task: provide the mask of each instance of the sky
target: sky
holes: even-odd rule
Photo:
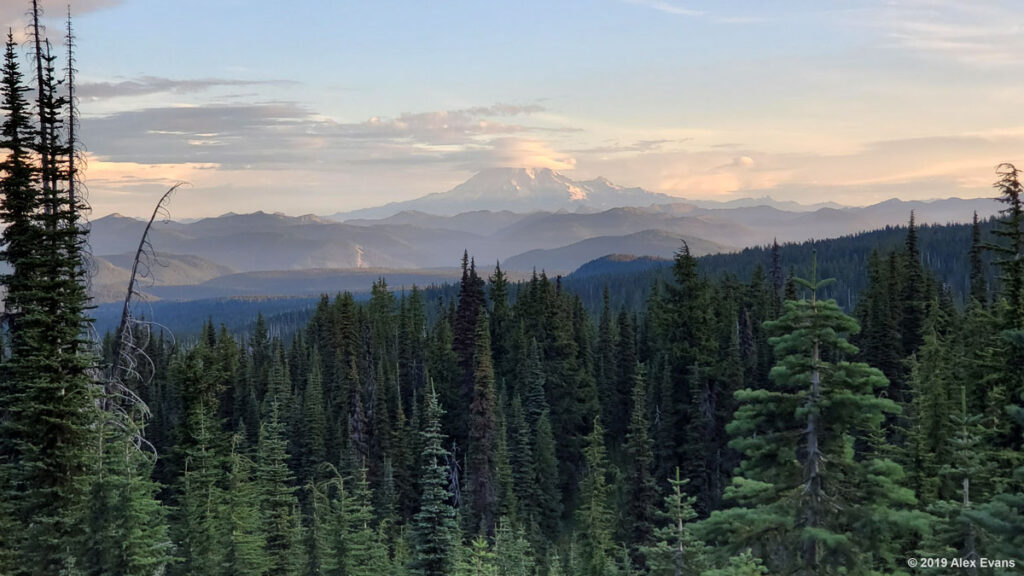
[[[259,210],[294,214],[332,214],[448,190],[480,170],[498,166],[549,167],[580,180],[598,177],[684,198],[724,200],[769,195],[777,199],[864,205],[891,198],[990,197],[995,165],[1024,159],[1024,2],[985,0],[828,0],[575,0],[346,2],[331,0],[73,0],[82,140],[88,152],[87,182],[94,214],[145,215],[168,185],[189,182],[171,206],[174,217],[189,218]],[[26,0],[0,1],[0,24],[24,37]],[[50,38],[60,44],[67,1],[44,1]]]

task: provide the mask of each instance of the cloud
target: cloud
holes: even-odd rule
[[[191,106],[169,106],[119,112],[104,116],[84,118],[82,123],[90,148],[103,160],[157,164],[188,162],[214,163],[233,167],[285,168],[294,164],[315,166],[342,163],[363,163],[394,164],[435,162],[453,159],[464,163],[466,155],[482,150],[510,149],[507,142],[532,142],[536,139],[509,140],[509,136],[545,130],[541,127],[505,122],[503,118],[527,116],[543,109],[539,106],[498,104],[492,106],[402,114],[394,118],[372,117],[362,122],[344,123],[321,116],[295,102]],[[564,157],[559,165],[566,166]]]
[[[664,13],[682,16],[700,16],[705,14],[705,12],[698,10],[689,9],[667,0],[625,0],[629,3],[645,6]]]
[[[879,7],[863,10],[855,20],[864,26],[880,29],[892,46],[932,58],[955,61],[965,65],[986,68],[1024,65],[1024,12],[1019,4],[997,3],[990,0],[976,0],[969,2],[942,0],[909,0],[904,2],[885,4]]]
[[[29,0],[3,0],[0,4],[0,26],[6,39],[6,32],[8,28],[12,29],[15,35],[15,39],[20,42],[25,40],[25,29],[29,20],[29,14],[30,4]],[[59,40],[63,43],[64,31],[64,22],[67,16],[69,0],[40,0],[44,25],[49,24],[54,28],[51,34],[51,41]],[[113,7],[122,4],[125,0],[70,0],[72,17]],[[55,22],[60,22],[60,26],[53,26]]]
[[[280,81],[254,81],[216,78],[179,80],[152,76],[145,76],[134,79],[112,82],[81,82],[76,87],[78,96],[83,99],[101,99],[123,97],[142,96],[161,93],[181,94],[202,92],[216,87],[245,87],[267,85],[278,85],[292,82]]]

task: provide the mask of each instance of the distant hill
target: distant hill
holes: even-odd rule
[[[290,296],[332,294],[344,291],[355,292],[369,291],[373,283],[384,277],[390,289],[398,291],[410,289],[414,284],[423,287],[455,281],[462,275],[459,268],[419,270],[374,268],[370,269],[315,269],[247,272],[221,276],[197,285],[187,286],[155,286],[146,291],[159,298],[170,300],[185,300],[217,298]]]
[[[609,254],[618,253],[661,258],[671,258],[681,247],[684,240],[690,248],[692,254],[699,255],[733,250],[733,248],[691,236],[681,236],[660,230],[647,230],[623,236],[603,236],[591,238],[559,248],[543,250],[533,250],[505,260],[502,266],[509,270],[518,270],[543,269],[550,273],[559,272],[570,272],[595,259]]]
[[[653,269],[662,268],[672,265],[673,259],[647,256],[638,256],[627,254],[611,254],[590,261],[584,264],[571,273],[567,278],[572,279],[582,279],[611,274],[633,274],[647,271]]]
[[[139,289],[148,293],[155,287],[169,285],[196,285],[237,271],[231,267],[209,261],[194,255],[183,255],[160,252],[150,262],[150,269],[140,271]],[[91,284],[93,298],[98,302],[120,301],[124,299],[134,255],[126,254],[97,256],[93,258],[95,271]]]

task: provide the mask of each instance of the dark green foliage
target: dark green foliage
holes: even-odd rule
[[[1005,163],[996,168],[999,179],[993,186],[1000,192],[998,198],[1005,206],[992,232],[999,242],[989,245],[989,249],[996,254],[995,264],[1001,269],[1004,288],[1002,295],[1008,303],[1009,311],[1007,318],[1009,328],[1024,329],[1024,196],[1024,191],[1020,182],[1020,172],[1013,164]]]
[[[814,573],[844,565],[848,570],[893,569],[905,558],[907,539],[914,529],[923,529],[922,522],[906,510],[916,502],[911,492],[900,486],[903,474],[898,465],[870,454],[858,454],[852,439],[876,434],[886,414],[899,410],[893,402],[875,395],[888,384],[878,369],[846,360],[859,352],[841,336],[859,330],[855,321],[841,312],[834,301],[818,301],[816,295],[823,283],[812,274],[811,281],[799,280],[811,294],[810,300],[788,301],[781,319],[767,324],[778,361],[772,372],[773,390],[742,390],[736,394],[741,405],[729,427],[733,445],[744,457],[726,497],[736,503],[732,508],[714,512],[701,530],[723,549],[739,551],[751,546],[771,552],[766,560],[772,570]]]
[[[631,404],[631,415],[625,438],[625,468],[623,472],[623,488],[622,533],[625,544],[630,548],[634,566],[641,567],[645,564],[639,553],[639,547],[648,544],[654,531],[654,515],[657,508],[657,489],[653,475],[653,449],[649,434],[649,424],[647,418],[646,383],[642,370],[636,375]]]
[[[294,478],[288,467],[284,426],[279,417],[277,402],[270,402],[268,420],[261,425],[255,474],[258,487],[262,527],[265,537],[264,550],[269,560],[269,573],[285,575],[296,574],[299,567],[299,534],[298,502],[291,483]]]
[[[610,489],[607,480],[608,467],[604,442],[604,432],[599,420],[595,419],[584,450],[586,465],[585,472],[580,484],[580,505],[577,511],[577,521],[579,526],[582,563],[582,574],[586,576],[608,576],[615,573],[612,521],[613,515],[609,505]]]
[[[421,494],[419,507],[412,526],[413,532],[414,553],[412,573],[421,576],[443,576],[449,573],[453,565],[457,535],[454,510],[449,503],[450,494],[448,490],[449,480],[445,460],[447,453],[443,448],[444,436],[441,430],[441,421],[443,410],[439,403],[437,394],[433,389],[426,394],[425,423],[423,431],[423,448],[420,475]]]
[[[669,479],[670,490],[664,501],[664,508],[658,511],[662,526],[655,531],[653,544],[642,548],[651,576],[690,574],[702,574],[709,566],[708,551],[704,543],[693,534],[692,524],[698,516],[693,507],[696,498],[686,496],[684,490],[687,480],[682,479],[677,468],[674,477]]]
[[[492,534],[496,515],[499,486],[496,478],[497,468],[496,456],[497,438],[495,415],[495,404],[494,375],[490,347],[489,325],[485,314],[481,312],[478,316],[475,340],[476,348],[474,359],[474,384],[472,400],[469,406],[469,426],[467,470],[469,480],[468,495],[470,502],[468,518],[468,532],[488,536]]]

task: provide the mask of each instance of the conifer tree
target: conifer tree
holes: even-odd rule
[[[604,432],[599,420],[595,418],[592,431],[586,439],[587,443],[584,452],[586,463],[585,473],[580,483],[580,505],[577,511],[577,515],[581,538],[584,576],[608,576],[615,573],[614,554],[614,544],[612,538],[613,515],[609,507],[610,488],[606,478],[608,467],[604,443]]]
[[[432,389],[426,394],[425,420],[422,434],[423,440],[420,480],[421,493],[419,509],[415,516],[413,526],[413,544],[412,573],[418,576],[446,576],[452,570],[458,530],[455,521],[455,514],[450,502],[448,470],[445,460],[447,453],[442,446],[444,439],[441,429],[442,408],[439,403],[437,393]]]
[[[373,523],[374,514],[370,487],[367,478],[367,470],[364,466],[359,468],[353,487],[342,500],[345,547],[344,565],[345,569],[344,574],[354,576],[374,576],[381,573],[381,541],[377,530]]]
[[[988,305],[988,289],[983,260],[982,257],[984,249],[979,221],[976,210],[973,215],[972,226],[972,241],[969,256],[970,270],[969,268],[970,295],[977,304]]]
[[[264,550],[263,526],[260,516],[260,491],[254,477],[254,463],[242,452],[246,442],[244,434],[236,433],[232,440],[232,448],[225,492],[225,524],[227,545],[223,574],[235,576],[260,576],[268,572],[270,560]]]
[[[317,467],[326,460],[326,417],[324,411],[324,399],[320,355],[314,347],[310,357],[310,366],[301,399],[302,403],[301,417],[295,421],[295,432],[297,456],[297,467],[300,479],[308,480],[314,477]]]
[[[525,524],[535,524],[539,519],[539,509],[538,504],[540,496],[537,484],[537,463],[533,449],[535,434],[527,423],[520,397],[514,396],[511,402],[507,420],[509,457],[512,489],[518,509],[518,521]]]
[[[42,204],[34,185],[37,177],[32,162],[33,137],[25,85],[12,32],[8,31],[0,87],[0,110],[4,112],[0,148],[5,156],[0,162],[0,218],[6,225],[0,235],[3,260],[10,269],[0,277],[5,293],[4,318],[10,357],[5,359],[0,388],[0,484],[4,497],[0,502],[0,517],[6,521],[7,529],[0,530],[0,571],[13,573],[18,564],[16,553],[18,509],[16,505],[20,490],[17,476],[21,447],[16,400],[24,394],[32,366],[28,359],[38,338],[41,328],[31,312],[33,292],[39,280],[41,262],[35,251],[39,245],[41,236],[33,217]]]
[[[88,298],[84,285],[83,247],[86,235],[79,222],[81,205],[69,192],[72,175],[67,167],[73,151],[62,139],[66,99],[58,93],[55,59],[42,35],[40,6],[33,0],[31,13],[37,86],[35,109],[38,124],[33,131],[29,124],[26,93],[10,33],[5,51],[0,106],[6,113],[0,145],[7,150],[1,168],[4,195],[0,217],[7,226],[3,233],[4,258],[12,270],[0,278],[5,290],[5,317],[10,339],[10,354],[5,367],[2,455],[6,457],[4,477],[9,515],[21,528],[14,534],[19,571],[42,574],[57,572],[74,564],[75,542],[87,492],[87,482],[93,454],[89,449],[99,417],[94,404],[95,387],[89,374],[98,364],[85,337]]]
[[[495,534],[494,548],[497,571],[500,576],[534,576],[536,565],[531,547],[522,529],[512,529],[512,523],[504,517],[499,523]]]
[[[669,478],[670,490],[664,501],[664,509],[658,511],[663,525],[655,531],[655,542],[651,545],[642,548],[651,576],[676,576],[686,574],[703,574],[708,567],[708,551],[704,543],[692,534],[692,524],[697,517],[693,507],[696,497],[688,497],[683,489],[689,480],[681,479],[678,467],[673,478]]]
[[[463,547],[453,573],[456,576],[499,576],[498,568],[495,563],[495,554],[491,551],[487,540],[482,536],[478,536],[470,542],[468,547]]]
[[[904,356],[910,356],[917,352],[923,341],[924,324],[927,313],[926,305],[925,276],[922,267],[914,212],[912,210],[908,224],[903,263],[902,291],[900,295],[900,307],[902,347]],[[909,401],[905,390],[896,389],[893,395],[898,402],[904,403]]]
[[[150,479],[155,455],[136,446],[131,435],[120,427],[106,426],[97,431],[105,437],[101,441],[102,451],[99,461],[94,464],[98,469],[90,479],[90,489],[88,519],[84,526],[86,538],[84,555],[80,565],[86,575],[108,575],[143,576],[163,572],[172,559],[172,544],[168,532],[165,509],[155,497],[159,486]]]
[[[1001,277],[1004,287],[1002,295],[1008,303],[1007,328],[1024,329],[1024,189],[1020,181],[1020,171],[1013,164],[1003,163],[998,166],[997,171],[999,178],[994,186],[999,193],[998,200],[1006,205],[1001,211],[1001,217],[996,220],[996,227],[992,232],[999,242],[987,246],[996,256],[995,264],[1001,269]]]
[[[639,547],[647,544],[653,534],[654,526],[654,515],[657,505],[657,489],[653,476],[653,449],[649,434],[649,426],[646,414],[646,386],[644,373],[641,369],[636,376],[632,397],[632,406],[631,415],[625,438],[625,466],[623,482],[624,491],[623,528],[624,541],[630,548],[633,564],[642,570],[645,560],[639,555]]]
[[[177,538],[179,556],[181,560],[175,571],[180,574],[216,574],[223,562],[223,510],[222,505],[224,494],[220,485],[223,475],[223,457],[220,453],[213,411],[201,400],[188,414],[185,426],[187,437],[179,446],[182,469],[178,518],[176,524],[178,531]],[[194,369],[195,355],[191,354],[184,360]]]
[[[728,565],[724,568],[711,570],[702,573],[702,576],[760,576],[770,574],[760,559],[754,557],[749,550],[729,559]]]
[[[265,536],[264,550],[269,560],[269,572],[275,574],[288,575],[295,574],[301,565],[299,555],[299,531],[298,502],[291,483],[295,479],[288,467],[284,424],[280,421],[278,403],[270,402],[268,418],[261,426],[256,473],[260,494],[260,508]]]
[[[555,450],[556,442],[553,433],[548,412],[544,410],[539,418],[536,429],[536,439],[534,444],[538,492],[537,504],[538,510],[538,520],[542,533],[549,537],[556,537],[563,509],[562,504],[562,498],[558,485],[558,463]]]
[[[856,332],[859,326],[832,301],[819,301],[815,295],[828,282],[816,280],[816,262],[810,280],[798,280],[811,294],[810,300],[789,301],[781,318],[766,325],[779,362],[772,371],[772,390],[742,390],[736,395],[741,405],[728,429],[734,440],[729,444],[744,455],[726,497],[736,503],[731,509],[715,511],[702,526],[702,532],[725,550],[741,551],[751,546],[770,552],[769,568],[776,572],[818,573],[844,566],[851,571],[892,570],[901,564],[910,533],[924,529],[924,519],[905,509],[914,504],[913,493],[899,485],[903,474],[898,465],[870,454],[858,454],[853,438],[877,432],[885,415],[898,409],[892,401],[875,395],[888,384],[881,373],[865,364],[846,361],[858,352],[842,335]]]
[[[496,454],[497,440],[496,436],[494,375],[490,348],[489,325],[485,314],[479,313],[475,340],[476,348],[474,364],[474,385],[472,401],[469,407],[469,423],[468,468],[470,507],[468,517],[468,532],[490,536],[493,532],[499,487],[496,482]]]

